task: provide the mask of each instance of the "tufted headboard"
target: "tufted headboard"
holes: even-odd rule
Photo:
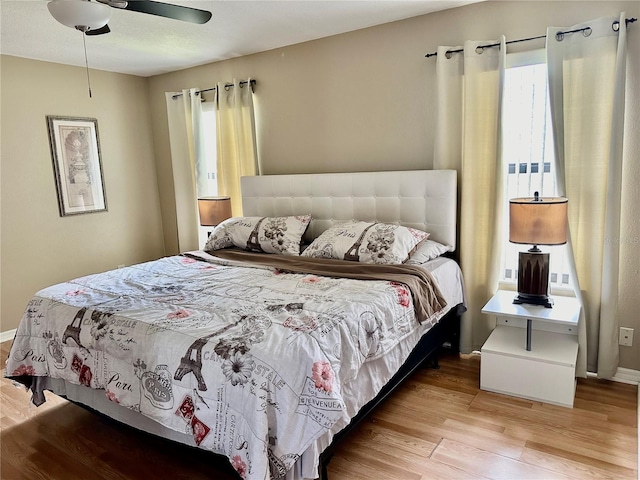
[[[420,170],[412,171],[276,175],[241,177],[241,185],[243,200],[243,216],[282,216],[299,215],[311,213],[312,220],[304,239],[310,241],[335,223],[353,219],[398,224],[423,230],[431,233],[430,239],[456,248],[456,219],[457,183],[455,170]]]

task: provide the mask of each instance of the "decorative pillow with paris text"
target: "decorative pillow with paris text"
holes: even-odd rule
[[[302,238],[311,220],[311,215],[304,215],[300,216],[276,217],[233,217],[224,221],[215,228],[203,249],[208,252],[236,246],[235,247],[245,250],[250,251],[288,255],[300,255],[300,249]]]
[[[428,238],[429,234],[420,230],[402,226],[389,224],[358,221],[353,221],[337,224],[325,231],[310,244],[303,252],[302,256],[340,259],[365,263],[388,264],[400,264],[407,260],[409,256],[418,244]]]

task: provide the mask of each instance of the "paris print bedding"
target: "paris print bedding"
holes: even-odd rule
[[[270,268],[252,266],[211,258],[207,263],[187,256],[176,256],[85,277],[43,289],[29,302],[7,361],[6,375],[31,387],[35,403],[43,402],[42,377],[50,377],[101,390],[111,402],[135,411],[171,429],[191,435],[198,446],[227,456],[242,479],[281,478],[305,450],[337,421],[352,416],[357,412],[347,412],[341,391],[365,363],[387,353],[418,325],[408,289],[397,282],[341,279],[305,274],[291,274]]]

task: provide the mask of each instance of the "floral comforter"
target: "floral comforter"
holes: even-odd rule
[[[176,256],[85,277],[43,289],[29,302],[7,361],[6,375],[32,387],[35,402],[44,401],[36,377],[52,377],[102,390],[109,400],[146,416],[171,429],[190,434],[199,447],[226,455],[243,479],[279,478],[285,475],[304,451],[336,422],[357,412],[346,412],[342,388],[355,377],[363,364],[387,353],[417,325],[409,291],[404,285],[386,281],[365,281],[331,278],[305,274],[287,274],[265,267],[253,267],[223,260],[204,262],[185,256]]]

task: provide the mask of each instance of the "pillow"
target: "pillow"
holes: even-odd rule
[[[419,265],[435,258],[445,253],[453,250],[453,248],[449,246],[441,244],[432,240],[427,239],[418,245],[407,261],[404,263],[412,265]]]
[[[277,217],[234,217],[226,220],[215,228],[203,249],[208,252],[235,246],[244,250],[289,255],[299,255],[302,238],[311,220],[311,214],[301,216]]]
[[[404,262],[419,243],[427,238],[429,234],[416,229],[395,225],[357,221],[352,221],[344,223],[337,224],[325,231],[310,244],[303,252],[301,256],[331,258],[355,261],[363,263],[392,264],[399,264]]]

